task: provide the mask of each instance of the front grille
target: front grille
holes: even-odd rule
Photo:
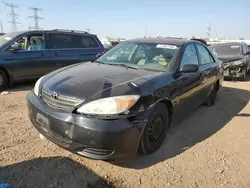
[[[66,96],[62,95],[58,95],[58,97],[56,99],[52,97],[52,92],[47,91],[43,89],[42,90],[42,97],[45,103],[52,107],[56,108],[71,109],[83,102],[83,101],[84,100],[73,97]]]

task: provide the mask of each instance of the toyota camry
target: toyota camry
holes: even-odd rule
[[[135,158],[138,150],[145,154],[153,153],[161,147],[165,136],[171,125],[175,124],[191,111],[201,104],[211,106],[215,104],[217,94],[223,81],[223,65],[207,47],[206,45],[198,41],[175,38],[145,38],[130,40],[119,44],[93,61],[85,63],[80,63],[56,70],[40,78],[36,83],[34,89],[27,95],[29,114],[29,118],[41,136],[70,151],[89,158],[117,162],[124,162]]]

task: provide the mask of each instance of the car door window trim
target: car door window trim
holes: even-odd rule
[[[88,36],[94,38],[95,42],[97,43],[98,47],[86,48],[52,48],[48,46],[48,49],[51,50],[73,50],[88,49],[100,49],[101,45],[100,47],[99,41],[97,41],[97,39],[95,37],[87,35],[83,35],[84,36]],[[63,33],[59,33],[49,32],[47,33],[48,37],[48,38],[52,36],[50,35],[73,35],[73,34]],[[74,34],[75,36],[82,36],[80,35]]]

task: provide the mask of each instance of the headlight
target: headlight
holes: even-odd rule
[[[233,65],[238,65],[242,64],[242,61],[237,61],[233,62]]]
[[[40,83],[43,77],[42,77],[40,78],[39,78],[35,85],[34,89],[34,93],[37,97],[39,93],[39,89]]]
[[[124,112],[129,109],[136,103],[140,96],[138,95],[124,95],[126,96],[121,96],[105,98],[93,101],[88,103],[84,105],[78,109],[77,110],[78,113],[87,114],[92,114],[109,115],[118,114]]]

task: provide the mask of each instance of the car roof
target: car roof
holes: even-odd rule
[[[124,42],[127,43],[154,43],[152,44],[163,43],[170,44],[179,46],[188,41],[189,41],[189,40],[181,38],[165,37],[167,38],[153,38],[149,37],[151,38],[142,38],[132,39]]]
[[[13,32],[11,33],[22,34],[27,33],[27,34],[31,33],[44,32],[53,32],[72,34],[80,34],[92,36],[97,36],[94,34],[92,34],[85,31],[68,30],[64,29],[53,29],[51,30],[28,30]]]

